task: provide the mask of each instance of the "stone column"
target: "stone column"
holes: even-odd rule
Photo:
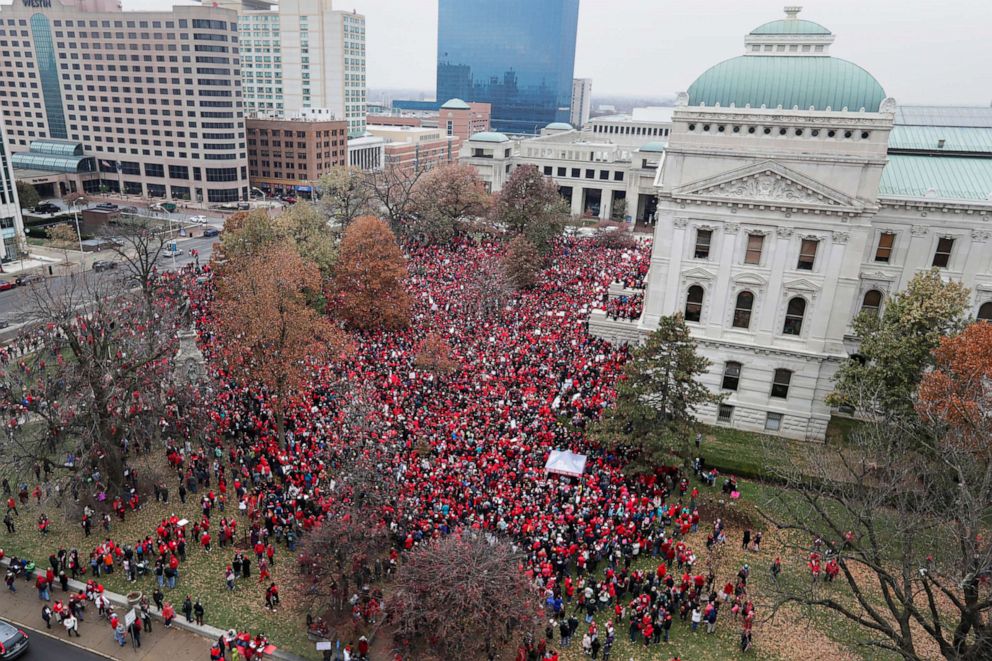
[[[581,217],[583,212],[583,200],[584,190],[581,186],[573,185],[571,203],[571,215]]]
[[[601,188],[601,196],[600,219],[605,220],[610,220],[611,216],[611,211],[613,196],[613,190],[606,188]]]

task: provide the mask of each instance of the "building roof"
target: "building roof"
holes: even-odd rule
[[[895,125],[891,131],[888,145],[890,150],[933,151],[938,152],[967,152],[992,154],[992,128],[977,128],[957,126],[935,126]]]
[[[95,170],[94,157],[90,156],[62,156],[45,153],[17,152],[11,155],[11,164],[15,169],[38,170],[50,172],[66,172],[70,173],[85,172],[91,172]]]
[[[555,130],[573,130],[572,125],[566,122],[553,122],[548,124],[545,128]]]
[[[30,153],[66,156],[81,156],[84,152],[82,143],[70,140],[54,139],[43,138],[31,141],[29,147]]]
[[[895,125],[908,125],[992,128],[992,107],[946,106],[905,106],[899,105],[896,109],[894,121]]]
[[[840,111],[845,108],[853,113],[862,109],[876,113],[885,97],[884,90],[875,78],[861,67],[843,59],[820,56],[739,56],[722,62],[705,71],[688,89],[689,105],[752,107],[815,109]]]
[[[988,158],[890,154],[880,182],[879,193],[881,197],[904,197],[942,199],[964,201],[992,201],[992,159]]]
[[[639,147],[638,150],[642,152],[663,152],[666,147],[666,143],[658,141],[652,141],[654,142],[649,142]]]
[[[792,18],[786,18],[767,22],[751,31],[750,35],[830,35],[831,33],[827,28],[815,22],[802,19]]]
[[[505,134],[498,132],[492,132],[488,131],[486,132],[481,132],[473,134],[468,139],[472,141],[500,143],[509,141],[509,139]]]
[[[449,100],[439,107],[442,109],[463,110],[470,109],[470,105],[461,99],[457,98],[454,98]]]

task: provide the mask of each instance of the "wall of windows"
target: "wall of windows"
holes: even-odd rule
[[[40,13],[31,16],[31,25],[35,46],[35,56],[42,88],[42,93],[48,121],[48,137],[60,139],[67,139],[68,137],[63,107],[63,101],[60,86],[57,61],[49,22],[46,16]]]

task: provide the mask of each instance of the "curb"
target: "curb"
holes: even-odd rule
[[[117,661],[117,658],[100,651],[75,642],[70,642],[71,639],[64,639],[51,633],[36,628],[22,623],[17,622],[22,628],[58,641],[62,643],[82,650],[93,655],[101,657],[113,661]]]
[[[177,612],[177,617],[173,619],[171,627],[185,630],[204,638],[210,645],[228,631],[209,625],[199,625],[187,622]],[[131,608],[125,596],[106,590],[102,593],[116,608],[121,609],[121,613]],[[268,656],[283,661],[307,661],[305,658],[278,648],[276,651]],[[70,578],[67,584],[74,593],[82,589],[85,593],[86,584]],[[158,621],[164,622],[163,617],[152,608],[148,612]],[[10,557],[5,557],[0,560],[0,567],[9,567]],[[99,652],[87,649],[86,650],[106,658],[115,659]],[[41,564],[36,566],[41,568]]]

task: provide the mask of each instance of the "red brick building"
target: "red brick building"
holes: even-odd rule
[[[348,164],[347,122],[342,120],[276,119],[248,118],[246,124],[250,186],[260,189],[268,194],[310,193],[315,182],[324,174],[335,166],[343,166]]]

